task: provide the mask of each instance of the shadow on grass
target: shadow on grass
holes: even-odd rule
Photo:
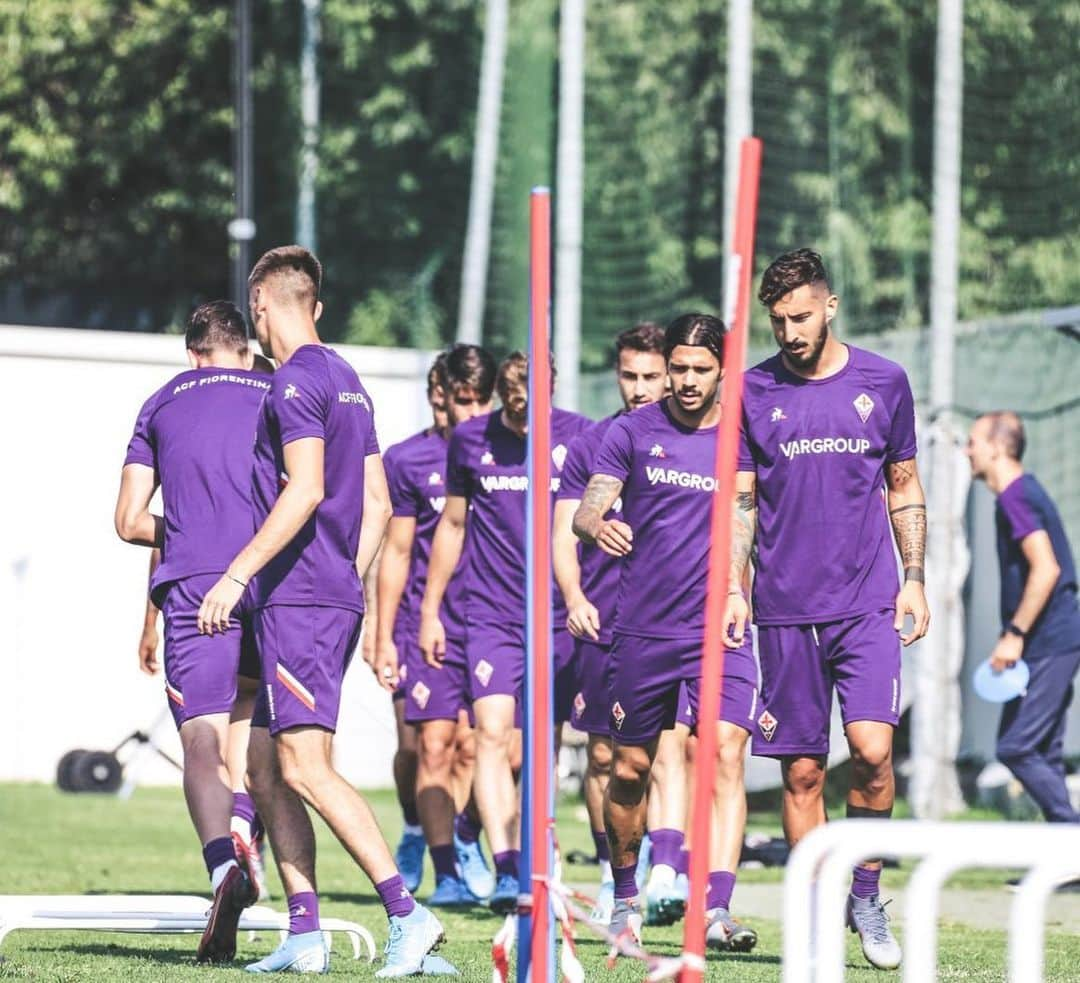
[[[136,959],[149,962],[180,966],[197,967],[193,950],[198,939],[194,937],[194,941],[190,950],[184,951],[165,949],[147,949],[144,944],[93,943],[46,946],[29,946],[21,951],[27,953],[64,953],[91,956]],[[239,962],[217,964],[224,968],[243,968],[243,964]]]

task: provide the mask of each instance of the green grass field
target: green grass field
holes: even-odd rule
[[[0,785],[0,893],[206,893],[209,887],[179,789],[140,789],[128,803],[109,797],[64,794],[42,785]],[[235,968],[209,968],[192,965],[196,936],[24,931],[10,934],[1,949],[0,980],[80,981],[144,981],[240,978],[243,962],[260,957],[277,943],[269,934],[252,942],[242,935]],[[385,940],[385,919],[372,889],[328,833],[317,822],[322,910],[326,915],[360,921],[373,932],[380,947]],[[940,980],[1003,981],[1005,940],[1003,932],[979,931],[957,924],[942,923]],[[441,915],[449,938],[441,953],[460,969],[463,980],[485,983],[491,979],[490,940],[500,922],[480,910]],[[762,982],[779,980],[780,922],[754,918],[760,944],[750,956],[710,957],[708,979]],[[582,929],[579,948],[588,980],[641,981],[641,965],[625,960],[611,973],[604,966],[605,947]],[[1051,932],[1047,945],[1047,980],[1080,980],[1080,937]],[[560,838],[563,851],[592,848],[579,806],[566,802],[560,812]],[[352,961],[344,939],[336,939],[332,974],[370,979],[374,970]],[[399,822],[392,795],[381,792],[370,797],[389,837],[396,840]],[[678,952],[681,928],[647,930],[647,945],[659,954]],[[848,942],[848,980],[885,980],[865,965],[854,941]],[[972,872],[957,882],[1002,897],[1000,873]],[[742,883],[781,880],[778,870],[755,870],[739,875]],[[595,882],[596,868],[568,867],[568,881]],[[907,871],[886,871],[885,891],[903,886]],[[272,875],[273,907],[281,907],[280,886]],[[768,816],[757,816],[757,825],[767,829],[774,821]],[[418,893],[422,899],[431,888],[430,878]]]

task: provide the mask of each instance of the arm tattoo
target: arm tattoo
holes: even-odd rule
[[[905,580],[915,581],[921,583],[925,582],[924,568],[927,525],[926,505],[922,504],[909,504],[890,510],[890,518],[901,555]]]
[[[582,540],[590,544],[595,543],[595,536],[605,514],[618,497],[623,487],[623,481],[608,475],[596,474],[591,477],[582,497],[580,504],[572,520],[573,531]]]
[[[903,486],[915,476],[915,466],[913,460],[907,460],[890,463],[888,466],[888,471],[887,475],[889,489],[895,490]]]
[[[733,510],[732,549],[730,576],[730,590],[741,586],[743,575],[752,552],[754,542],[756,525],[756,487],[746,491],[737,491],[735,505]]]

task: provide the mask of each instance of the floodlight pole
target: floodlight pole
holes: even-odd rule
[[[575,411],[579,408],[579,388],[581,333],[581,281],[583,238],[584,129],[585,0],[562,0],[559,26],[560,36],[558,138],[557,144],[555,278],[555,355],[558,372],[558,392],[560,405]]]
[[[932,246],[930,297],[931,342],[930,349],[930,470],[928,488],[927,592],[933,620],[930,636],[918,646],[912,741],[913,774],[911,789],[912,806],[917,818],[938,819],[964,808],[954,761],[959,747],[961,709],[958,676],[962,661],[963,604],[961,594],[965,551],[962,542],[963,502],[958,502],[956,444],[959,435],[954,410],[954,334],[957,315],[958,249],[960,220],[963,59],[963,0],[939,0],[936,62]]]
[[[297,243],[313,252],[317,251],[316,184],[319,164],[318,141],[320,114],[320,86],[318,50],[321,39],[321,0],[302,0],[300,76],[301,74],[300,101],[302,129],[302,140],[295,225]]]
[[[488,0],[487,5],[480,77],[469,204],[460,288],[457,341],[480,345],[483,339],[483,322],[490,248],[491,224],[496,176],[504,71],[508,31],[508,0]]]
[[[251,264],[251,243],[257,231],[252,217],[253,205],[252,155],[253,151],[253,118],[250,79],[251,55],[251,11],[250,0],[235,0],[234,13],[234,51],[233,66],[234,88],[234,110],[233,147],[235,215],[226,228],[230,237],[231,277],[231,297],[241,311],[247,312],[247,279]]]

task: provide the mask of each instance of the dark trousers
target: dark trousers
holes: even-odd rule
[[[1070,652],[1025,652],[1024,657],[1031,671],[1026,694],[1004,704],[999,726],[996,754],[999,761],[1005,764],[1039,806],[1048,822],[1080,823],[1080,815],[1072,809],[1066,787],[1063,749],[1066,717],[1073,695],[1072,681],[1080,665],[1080,647]]]

